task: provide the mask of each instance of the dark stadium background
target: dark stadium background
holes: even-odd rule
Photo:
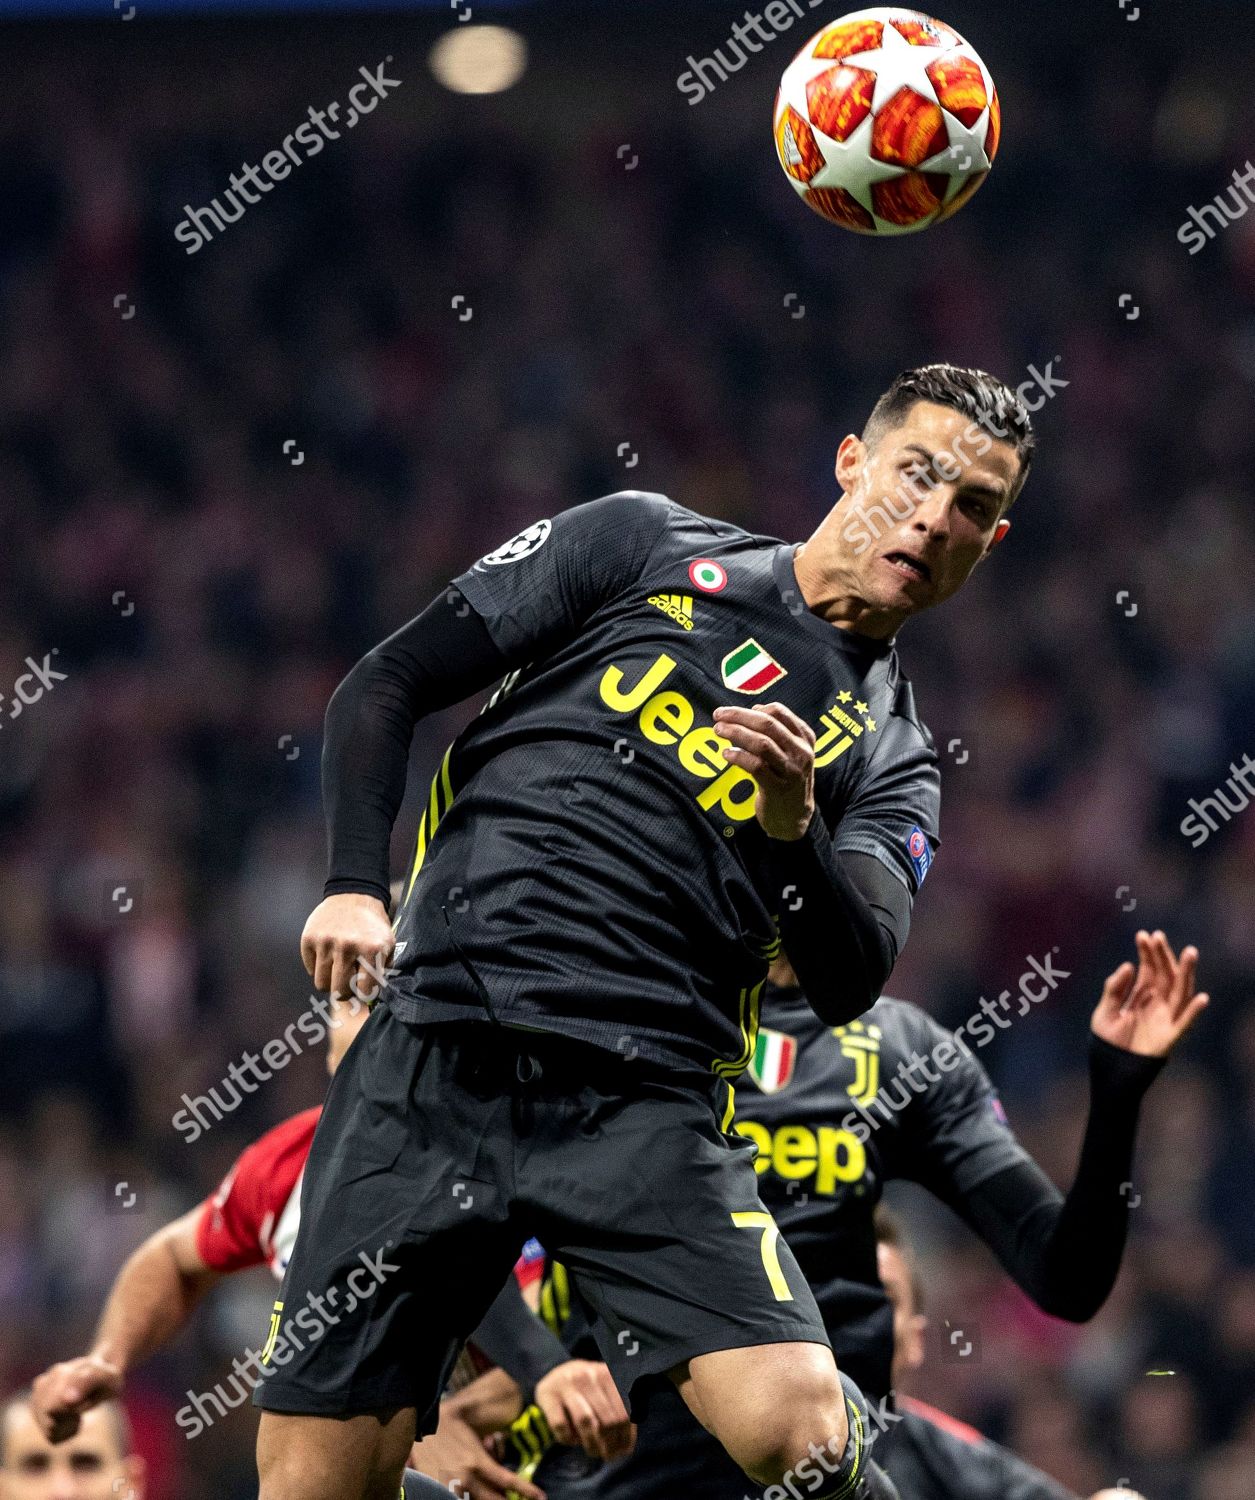
[[[229,1061],[281,1032],[308,1000],[296,939],[321,884],[320,723],[329,692],[359,653],[420,608],[455,570],[532,519],[617,487],[646,487],[770,533],[801,539],[833,500],[832,451],[898,369],[938,358],[982,365],[1016,381],[1049,364],[1068,385],[1040,412],[1041,456],[1007,542],[959,600],[903,632],[901,654],[944,757],[944,845],[891,988],[955,1025],[1050,951],[1071,977],[983,1053],[1022,1137],[1061,1181],[1069,1177],[1084,1115],[1087,1013],[1142,923],[1199,946],[1212,1008],[1151,1096],[1136,1175],[1133,1247],[1111,1304],[1081,1331],[1037,1316],[950,1218],[911,1196],[934,1326],[919,1394],[999,1436],[1083,1494],[1127,1476],[1154,1500],[1252,1500],[1255,1477],[1255,812],[1240,813],[1195,850],[1178,825],[1255,745],[1255,217],[1235,224],[1192,258],[1176,237],[1188,210],[1225,190],[1254,147],[1250,7],[1143,0],[1135,22],[1118,5],[948,0],[939,13],[976,43],[1001,86],[1005,137],[993,178],[953,223],[918,237],[869,243],[822,223],[798,203],[776,166],[768,122],[776,77],[809,33],[851,7],[825,3],[694,108],[675,87],[688,55],[710,55],[743,12],[731,4],[482,4],[471,19],[507,21],[528,39],[529,70],[509,92],[470,98],[439,87],[426,66],[432,41],[460,23],[444,5],[353,16],[238,5],[210,18],[46,0],[0,26],[0,750],[0,1391],[86,1346],[104,1289],[141,1237],[210,1191],[244,1142],[320,1096],[322,1055],[297,1060],[193,1146],[170,1124],[181,1098],[219,1082]],[[249,1409],[187,1444],[172,1413],[260,1338],[274,1289],[262,1273],[230,1284],[130,1390],[156,1500],[255,1495]],[[172,238],[177,220],[388,54],[404,86],[193,257]],[[13,720],[11,683],[50,653],[61,679]],[[457,714],[422,727],[411,786],[422,787]],[[397,824],[396,871],[409,859],[414,799]]]

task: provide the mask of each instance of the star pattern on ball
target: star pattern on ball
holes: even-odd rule
[[[871,154],[871,139],[875,125],[875,117],[870,113],[844,142],[835,141],[813,126],[816,135],[821,141],[826,165],[812,178],[810,186],[814,189],[829,187],[844,187],[869,213],[874,214],[874,204],[871,189],[874,184],[900,177],[905,173],[901,166],[880,161]]]
[[[940,103],[927,69],[937,59],[956,50],[948,40],[937,46],[913,45],[892,24],[884,24],[880,48],[850,55],[843,60],[845,65],[867,69],[876,75],[876,88],[871,107],[873,115],[903,87],[908,87],[934,103]]]
[[[950,143],[949,147],[922,163],[919,170],[926,172],[950,173],[952,179],[947,194],[947,202],[959,191],[973,173],[989,171],[993,163],[986,150],[991,110],[987,106],[971,127],[966,126],[957,117],[944,111]]]

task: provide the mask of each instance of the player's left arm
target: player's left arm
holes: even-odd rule
[[[1194,989],[1198,950],[1186,947],[1179,960],[1162,932],[1137,934],[1139,964],[1125,963],[1109,976],[1091,1021],[1089,1113],[1076,1175],[1065,1197],[989,1111],[980,1107],[940,1131],[935,1120],[926,1127],[933,1144],[921,1148],[930,1154],[936,1173],[931,1185],[989,1245],[1013,1279],[1047,1313],[1073,1321],[1087,1321],[1101,1308],[1113,1286],[1122,1261],[1133,1197],[1132,1164],[1141,1102],[1169,1055],[1209,1002]],[[999,1132],[1019,1155],[976,1181],[971,1180],[983,1153],[993,1151],[992,1133]]]
[[[394,937],[388,912],[390,835],[405,792],[410,746],[419,721],[484,689],[511,670],[547,657],[577,635],[594,611],[638,577],[675,508],[664,497],[626,492],[584,504],[529,528],[458,577],[416,617],[362,658],[334,692],[325,717],[322,778],[328,845],[328,873],[323,900],[308,919],[300,941],[303,961],[317,988],[346,999],[351,989],[363,1000],[373,997],[377,975],[392,954]]]
[[[815,798],[815,733],[795,712],[779,702],[753,708],[721,707],[715,710],[715,728],[730,742],[724,758],[750,772],[758,783],[755,814],[769,841],[778,898],[781,940],[811,1006],[826,1024],[844,1024],[871,1007],[880,994],[907,938],[914,894],[923,873],[913,876],[907,841],[922,819],[933,828],[939,792],[934,765],[901,765],[865,784],[832,835]]]

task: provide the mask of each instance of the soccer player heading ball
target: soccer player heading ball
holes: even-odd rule
[[[396,970],[333,1082],[308,1163],[298,1235],[272,1334],[329,1299],[341,1312],[316,1341],[301,1343],[299,1321],[259,1391],[261,1500],[392,1500],[416,1424],[430,1431],[447,1368],[533,1234],[562,1262],[605,1330],[604,1354],[624,1395],[638,1402],[666,1377],[749,1476],[768,1487],[797,1471],[821,1500],[877,1494],[857,1388],[840,1380],[813,1296],[758,1196],[750,1145],[731,1131],[731,1081],[752,1058],[762,983],[782,940],[814,1009],[830,1025],[852,1020],[876,1000],[906,938],[912,904],[938,846],[938,757],[899,669],[893,639],[907,618],[952,596],[1010,528],[1006,513],[1026,480],[1035,441],[1027,410],[1011,389],[984,373],[939,365],[901,375],[837,455],[838,503],[801,547],[754,535],[651,494],[615,494],[538,523],[477,562],[414,620],[360,661],[335,694],[327,715],[324,774],[331,876],[301,942],[317,986],[345,996],[365,965]],[[395,934],[388,920],[388,848],[417,720],[502,679],[487,707],[444,755],[427,799]],[[363,1255],[380,1269],[370,1295],[346,1304]]]

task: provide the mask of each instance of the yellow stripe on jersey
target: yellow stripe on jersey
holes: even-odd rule
[[[711,1066],[714,1072],[729,1082],[743,1072],[753,1058],[759,1026],[759,1017],[761,994],[766,981],[766,976],[756,986],[741,990],[739,1000],[739,1025],[743,1043],[742,1051],[735,1060],[718,1060]]]
[[[425,858],[428,847],[437,830],[439,823],[454,799],[449,766],[453,745],[447,748],[439,768],[432,780],[428,807],[420,821],[416,845],[416,851],[410,878],[405,891],[405,899],[408,899]],[[441,802],[440,792],[444,793],[443,808]]]
[[[455,797],[451,779],[450,762],[454,745],[450,744],[432,781],[427,809],[421,818],[416,842],[416,850],[412,869],[403,900],[408,900],[426,855],[427,850],[442,818],[448,811]],[[520,668],[509,673],[494,692],[481,713],[494,706],[513,689],[525,669]]]

